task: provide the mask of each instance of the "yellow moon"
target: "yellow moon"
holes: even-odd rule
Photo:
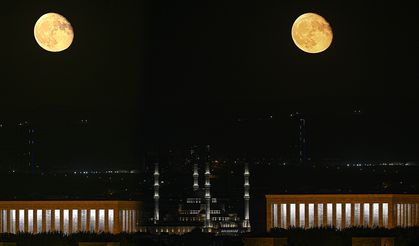
[[[71,45],[73,41],[74,35],[73,29],[70,23],[66,18],[59,14],[55,13],[48,13],[41,16],[37,21],[34,27],[34,34],[36,42],[44,49],[51,52],[58,52],[62,51],[66,49]]]
[[[313,13],[305,13],[298,17],[293,24],[292,28],[291,33],[292,38],[296,46],[300,49],[308,53],[319,53],[324,51],[331,45],[333,37],[332,29],[327,21],[321,16],[317,14]]]

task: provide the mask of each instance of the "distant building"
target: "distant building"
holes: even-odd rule
[[[311,194],[307,195],[266,195],[266,229],[269,231],[274,228],[280,228],[299,227],[303,228],[324,227],[328,226],[340,229],[355,226],[392,228],[397,226],[404,227],[419,226],[419,195],[413,195],[373,194],[364,194],[360,195],[350,194],[334,194],[322,195]]]
[[[290,115],[290,117],[295,119],[297,122],[298,127],[297,130],[297,158],[299,163],[303,163],[309,160],[308,151],[308,143],[306,127],[306,118],[299,112],[295,112]]]
[[[51,232],[58,231],[66,234],[80,232],[107,232],[116,234],[122,232],[136,232],[139,225],[139,220],[141,213],[142,203],[137,201],[0,201],[0,233],[10,233],[25,232],[32,233]]]
[[[159,201],[160,197],[159,190],[159,179],[160,173],[158,168],[158,164],[155,164],[154,177],[154,215],[152,220],[148,221],[152,223],[142,225],[139,229],[140,232],[159,233],[182,234],[189,232],[195,229],[205,232],[210,232],[220,234],[236,234],[250,231],[249,208],[249,201],[250,197],[249,190],[249,167],[245,164],[244,179],[244,202],[245,208],[243,221],[239,216],[237,212],[230,209],[228,205],[230,199],[220,199],[211,195],[211,163],[210,148],[207,144],[205,148],[205,157],[201,158],[197,153],[195,148],[191,150],[188,163],[192,168],[192,186],[190,192],[184,197],[180,197],[177,209],[176,214],[171,214],[171,217],[176,219],[170,221],[166,221],[159,219],[160,210]],[[204,182],[200,183],[200,170],[203,172]],[[200,164],[205,166],[200,169]]]

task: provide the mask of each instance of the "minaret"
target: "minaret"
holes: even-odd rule
[[[211,209],[211,200],[210,187],[211,189],[210,178],[211,173],[210,170],[210,161],[211,161],[209,153],[210,147],[211,146],[207,145],[207,154],[205,172],[205,193],[206,209],[205,224],[205,228],[207,232],[211,232],[212,225],[211,220],[211,215],[210,213]]]
[[[250,196],[249,193],[250,186],[249,179],[250,174],[249,171],[248,163],[246,162],[244,166],[244,213],[243,228],[245,228],[247,232],[250,232],[251,227],[250,224],[249,205]]]
[[[195,157],[195,154],[193,149],[191,149],[191,157],[193,164],[193,191],[195,191],[199,190],[199,174],[198,165],[198,161]]]
[[[154,178],[154,215],[153,219],[155,224],[157,224],[159,220],[159,168],[158,163],[155,163]]]

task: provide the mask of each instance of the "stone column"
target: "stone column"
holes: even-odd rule
[[[337,205],[334,201],[332,204],[332,223],[333,227],[336,227],[337,223],[336,222],[337,218],[336,213],[336,207]]]
[[[361,226],[365,226],[364,223],[364,203],[360,203],[360,222]]]
[[[71,207],[69,210],[69,222],[68,227],[69,233],[72,233],[73,231],[73,210]]]
[[[51,230],[52,232],[56,231],[55,218],[55,209],[51,209]]]
[[[107,234],[109,231],[109,209],[107,208],[105,209],[104,224],[105,224],[104,226],[104,230]]]
[[[38,217],[37,210],[39,209],[34,209],[33,212],[33,233],[38,233],[37,229],[38,225]]]
[[[304,216],[305,214],[305,224],[304,226],[305,228],[309,228],[309,203],[305,203],[304,210],[305,208]]]
[[[351,219],[350,226],[355,226],[355,203],[351,203]]]
[[[85,210],[87,211],[86,214],[86,231],[91,232],[90,229],[90,209]]]
[[[346,228],[346,203],[342,203],[341,219],[341,228]]]
[[[64,213],[64,209],[60,208],[60,230],[58,231],[63,232],[64,232],[64,215],[63,217]]]
[[[16,209],[15,212],[15,231],[16,233],[19,232],[19,222],[20,222],[19,218],[20,214],[19,209]]]
[[[323,226],[326,227],[327,225],[327,203],[323,203]]]
[[[268,233],[272,228],[273,224],[273,216],[272,212],[273,208],[272,204],[270,201],[266,201],[266,229]],[[119,223],[119,218],[117,222],[116,217],[118,212],[118,219],[119,217],[119,211],[120,210],[116,209],[114,211],[114,226],[116,229],[116,223]],[[114,233],[119,233],[115,231],[114,229]]]
[[[318,224],[318,203],[314,203],[314,227],[319,227],[322,226]]]
[[[373,211],[374,213],[373,208],[373,204],[371,201],[369,204],[369,227],[373,227]]]
[[[0,209],[0,233],[3,233],[3,211],[5,210]]]
[[[77,212],[78,213],[77,220],[78,220],[77,223],[77,231],[81,231],[82,230],[82,226],[81,223],[82,225],[81,214],[82,209],[78,209]]]
[[[29,231],[28,218],[28,209],[25,209],[24,212],[24,232],[28,232]]]
[[[42,211],[42,232],[46,232],[46,209],[43,208]]]
[[[397,217],[395,216],[396,214],[394,212],[394,206],[395,206],[392,201],[388,203],[388,228],[393,228],[395,227],[394,222],[395,221],[397,221]]]
[[[95,232],[99,232],[99,209],[97,209],[99,208],[95,209]]]
[[[300,227],[300,205],[301,204],[297,203],[295,205],[295,225],[296,227]]]
[[[379,204],[379,210],[378,212],[379,216],[379,220],[378,225],[379,227],[383,227],[383,204],[381,201]]]
[[[117,234],[121,232],[120,225],[120,217],[119,210],[120,212],[119,208],[115,208],[114,211],[114,231],[113,229],[114,234]],[[270,231],[271,227],[270,228],[269,226],[268,231]],[[271,220],[270,219],[270,217],[269,217],[267,221]]]

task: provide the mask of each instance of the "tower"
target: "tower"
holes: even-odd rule
[[[34,151],[35,153],[35,132],[34,128],[31,123],[27,121],[23,121],[18,123],[19,140],[20,139],[22,144],[19,144],[19,147],[23,153],[19,153],[18,162],[18,166],[14,167],[21,171],[34,172],[36,168]]]
[[[250,188],[249,178],[250,174],[249,169],[247,161],[244,165],[244,213],[243,228],[249,233],[251,228],[250,223],[249,204],[250,196],[249,192]]]
[[[154,176],[154,213],[153,220],[155,224],[157,224],[159,220],[159,166],[157,162],[155,163]]]
[[[210,178],[211,174],[210,169],[210,163],[211,159],[210,154],[210,147],[208,144],[206,147],[207,153],[207,157],[205,161],[205,195],[206,207],[205,224],[204,226],[207,232],[211,232],[212,225],[211,220],[211,212],[210,214],[211,208],[211,198],[210,187],[211,189]]]
[[[196,157],[194,149],[191,149],[191,158],[193,165],[193,191],[195,191],[195,192],[199,190],[199,177],[198,160],[194,157]]]
[[[298,119],[299,131],[298,135],[299,149],[299,162],[302,163],[307,159],[306,137],[306,121],[303,117],[299,117]]]

